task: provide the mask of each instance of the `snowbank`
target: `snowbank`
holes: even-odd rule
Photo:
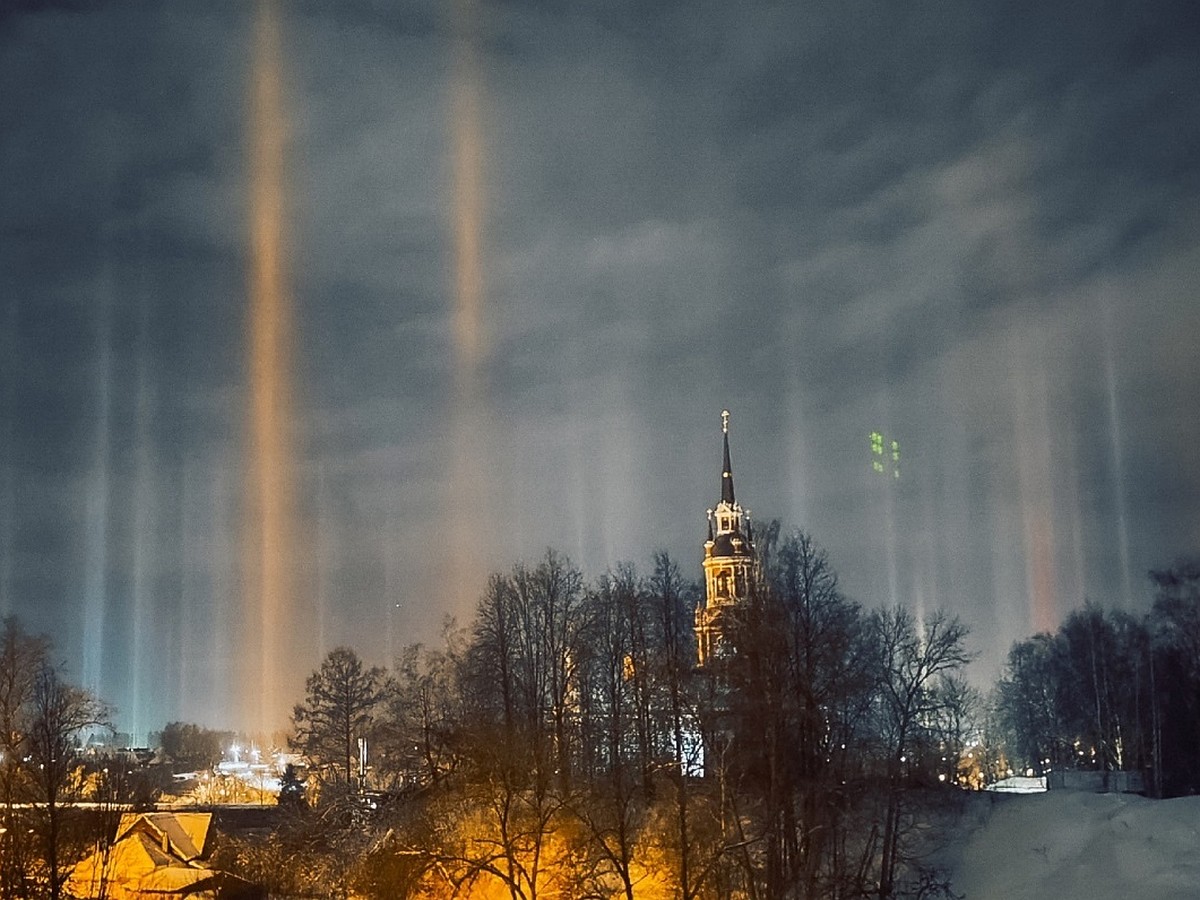
[[[952,882],[954,891],[969,900],[1092,900],[1197,900],[1200,896],[1200,797],[1156,801],[1133,795],[1052,791],[1041,794],[996,797],[990,816],[966,837]]]

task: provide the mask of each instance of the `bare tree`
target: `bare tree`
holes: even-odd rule
[[[655,553],[653,570],[647,584],[647,594],[655,617],[660,644],[655,674],[662,697],[661,713],[655,719],[668,744],[665,770],[674,787],[674,838],[677,843],[677,882],[682,900],[697,898],[711,868],[702,857],[703,844],[696,826],[697,799],[692,780],[702,765],[701,721],[697,702],[698,688],[695,675],[696,654],[692,629],[694,602],[691,589],[681,577],[678,566],[666,552]]]
[[[459,677],[463,660],[462,633],[451,619],[446,623],[443,648],[435,651],[416,644],[406,648],[397,660],[387,695],[379,730],[380,763],[395,786],[410,787],[431,785],[450,775],[460,763],[457,745],[459,725],[466,719],[460,698]]]
[[[1179,560],[1169,568],[1149,573],[1157,591],[1150,626],[1154,648],[1152,675],[1154,681],[1152,717],[1153,741],[1152,755],[1158,792],[1165,795],[1200,794],[1200,558]]]
[[[518,564],[512,575],[519,645],[516,670],[518,689],[536,752],[548,750],[561,788],[565,792],[570,790],[573,759],[572,721],[575,698],[577,666],[582,651],[579,643],[582,627],[583,578],[581,573],[553,550],[548,550],[542,561],[533,570]],[[548,737],[550,746],[544,747]]]
[[[60,898],[65,878],[60,862],[60,841],[62,826],[62,805],[72,798],[69,788],[78,763],[77,737],[86,729],[106,722],[106,709],[87,691],[64,682],[53,667],[45,664],[37,671],[29,704],[30,723],[27,741],[28,765],[38,811],[35,819],[43,847],[43,857],[46,864],[49,895],[53,900]]]
[[[514,897],[534,898],[561,866],[549,866],[564,844],[561,830],[574,789],[573,773],[581,753],[580,729],[590,699],[580,691],[581,664],[587,654],[582,642],[586,613],[582,574],[560,555],[550,549],[536,567],[518,563],[508,575],[492,575],[471,628],[469,645],[456,654],[460,663],[450,668],[463,681],[460,689],[446,694],[461,694],[454,731],[454,750],[460,761],[453,784],[445,784],[447,802],[460,791],[460,802],[446,804],[447,828],[429,857],[456,890],[467,891],[476,879],[498,878]]]
[[[886,780],[878,894],[882,899],[893,896],[899,861],[902,791],[901,778],[914,740],[936,711],[938,698],[932,689],[939,675],[954,672],[972,659],[965,647],[967,628],[957,618],[940,611],[935,613],[920,627],[908,609],[898,606],[878,611],[872,619],[874,639],[878,654],[880,736],[884,743]]]
[[[28,896],[30,888],[28,882],[32,850],[26,838],[29,830],[18,821],[26,771],[24,760],[28,753],[30,709],[38,674],[46,665],[49,643],[45,638],[28,635],[14,617],[4,619],[0,636],[0,801],[3,805],[0,824],[0,897],[7,899]]]
[[[476,719],[486,716],[494,722],[497,717],[507,739],[513,739],[517,730],[517,692],[515,670],[518,638],[515,606],[515,592],[510,578],[495,572],[489,579],[487,587],[477,607],[471,642],[464,661],[464,672]]]
[[[473,627],[473,642],[466,654],[466,676],[471,682],[480,724],[501,728],[505,740],[518,743],[530,757],[532,770],[552,772],[564,790],[569,788],[573,759],[578,700],[578,670],[584,593],[582,574],[557,553],[550,549],[536,567],[518,563],[509,576],[492,575]]]
[[[1041,774],[1045,773],[1047,758],[1056,767],[1062,765],[1064,753],[1070,753],[1069,742],[1063,738],[1059,718],[1059,666],[1056,661],[1057,648],[1053,637],[1048,634],[1040,634],[1014,644],[1010,650],[1004,672],[996,690],[996,704],[1001,726],[1007,735],[1008,756],[1015,765],[1023,764]]]
[[[960,768],[972,730],[976,725],[982,710],[982,697],[977,689],[973,687],[961,673],[955,672],[940,675],[933,690],[932,732],[936,743],[930,748],[934,754],[933,767],[938,773],[940,780],[953,785],[960,784]]]
[[[616,878],[627,900],[634,900],[635,879],[632,868],[638,836],[646,811],[645,774],[647,763],[645,700],[647,692],[647,676],[640,586],[633,566],[624,566],[600,579],[594,589],[588,593],[579,689],[582,718],[582,760],[587,782],[572,798],[571,810],[585,829],[584,852],[593,863],[586,869],[595,881]]]
[[[844,798],[851,760],[862,754],[863,723],[874,699],[871,646],[862,609],[842,596],[826,553],[810,536],[799,530],[778,541],[779,529],[774,522],[763,533],[763,580],[736,636],[737,651],[731,665],[733,709],[738,713],[738,746],[734,765],[745,773],[738,789],[756,798],[761,814],[762,861],[758,877],[765,897],[814,896],[831,891],[833,885],[851,881],[837,852],[847,827]]]

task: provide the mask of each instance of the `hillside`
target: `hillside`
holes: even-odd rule
[[[995,797],[988,807],[975,806],[976,814],[967,817],[974,825],[955,849],[957,858],[952,864],[954,891],[969,900],[1115,900],[1195,900],[1200,897],[1200,796],[1158,801],[1137,796],[1053,791],[1040,794]]]

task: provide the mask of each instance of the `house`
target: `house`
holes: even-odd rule
[[[194,900],[261,900],[266,894],[255,886],[235,876],[211,868],[203,861],[212,813],[149,812],[123,814],[113,842],[105,851],[98,851],[77,864],[65,886],[70,895],[81,899],[103,897],[109,900],[168,900],[173,897]]]

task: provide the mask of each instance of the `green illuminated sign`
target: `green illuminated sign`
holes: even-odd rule
[[[879,431],[870,431],[869,436],[872,469],[875,473],[886,476],[890,472],[894,480],[900,478],[900,443],[895,440],[888,441],[883,433]]]

